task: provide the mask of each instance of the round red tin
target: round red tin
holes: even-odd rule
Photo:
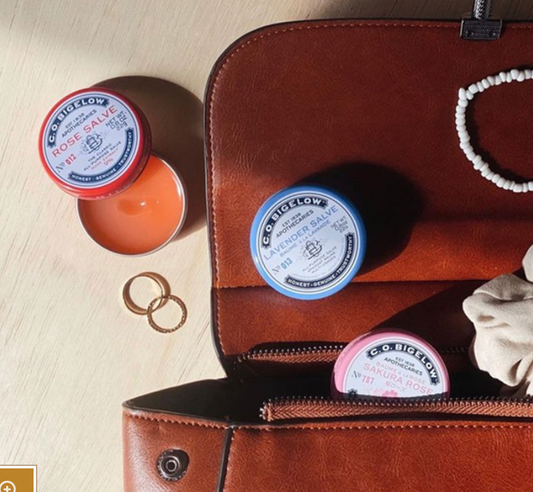
[[[77,91],[65,97],[54,106],[45,119],[41,129],[39,140],[39,151],[42,163],[47,173],[59,187],[70,194],[82,199],[95,199],[109,197],[119,193],[132,184],[143,170],[149,158],[151,149],[151,132],[146,118],[139,108],[125,97],[107,89],[94,87]]]
[[[406,398],[448,396],[449,392],[449,375],[443,360],[434,348],[420,337],[405,331],[399,330],[380,329],[375,330],[352,341],[342,352],[335,364],[332,381],[332,393],[338,397],[349,396],[372,397]]]

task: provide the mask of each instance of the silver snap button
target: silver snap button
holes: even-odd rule
[[[181,479],[185,474],[189,464],[189,457],[185,451],[177,449],[164,451],[158,458],[157,463],[157,469],[159,474],[164,480],[171,481],[176,481]]]

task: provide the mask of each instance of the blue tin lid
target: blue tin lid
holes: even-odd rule
[[[253,260],[260,274],[269,285],[282,294],[296,299],[309,300],[321,299],[339,291],[351,281],[362,265],[366,248],[366,234],[363,221],[359,213],[350,201],[328,188],[314,185],[302,185],[284,189],[271,197],[261,206],[254,219],[251,230],[250,243]]]

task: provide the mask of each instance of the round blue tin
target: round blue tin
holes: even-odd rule
[[[346,286],[352,279],[360,268],[364,258],[366,246],[366,236],[364,224],[358,211],[349,200],[328,188],[314,185],[302,185],[285,189],[272,196],[261,206],[253,221],[250,240],[252,256],[259,273],[268,284],[279,292],[293,298],[305,300],[319,299],[332,295]]]

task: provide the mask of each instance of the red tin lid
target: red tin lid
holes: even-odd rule
[[[151,132],[146,118],[140,109],[125,97],[107,89],[96,87],[77,91],[67,96],[57,103],[48,114],[41,128],[39,139],[39,151],[42,163],[47,173],[64,191],[81,199],[95,199],[108,197],[119,193],[132,184],[144,168],[151,152]]]

